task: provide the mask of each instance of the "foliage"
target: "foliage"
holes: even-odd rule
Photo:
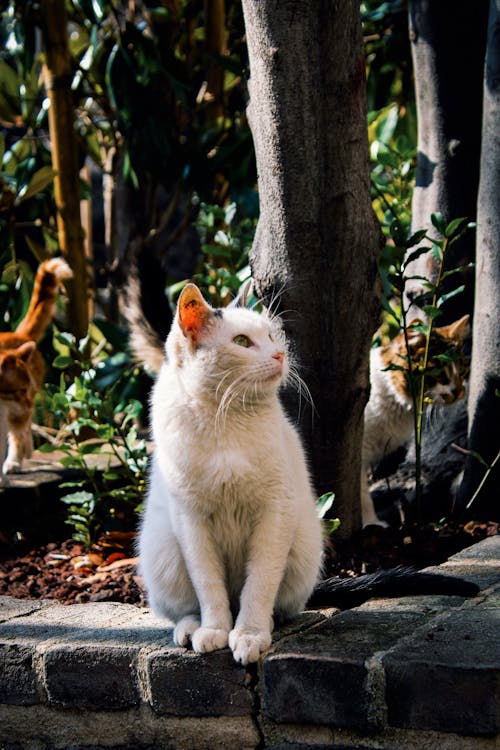
[[[367,107],[369,112],[382,110],[389,103],[396,103],[402,116],[410,120],[404,127],[415,128],[415,110],[412,63],[408,33],[408,10],[406,0],[362,0],[360,5],[364,36],[367,72]]]
[[[41,447],[42,452],[61,451],[65,456],[60,460],[63,466],[77,469],[85,478],[67,482],[62,486],[73,491],[61,498],[70,507],[67,521],[73,528],[73,536],[89,548],[103,529],[108,529],[139,509],[145,486],[148,457],[146,441],[138,438],[136,422],[142,411],[142,404],[130,396],[137,385],[138,370],[123,351],[98,360],[89,336],[78,343],[70,333],[60,333],[56,338],[65,353],[59,353],[53,366],[72,374],[70,378],[61,375],[59,388],[52,388],[48,397],[50,409],[60,426],[55,438]]]
[[[445,294],[441,294],[440,289],[443,279],[465,270],[461,267],[444,271],[444,263],[448,250],[471,225],[465,218],[458,218],[446,224],[442,215],[434,212],[431,217],[432,224],[440,235],[441,239],[428,237],[427,230],[422,229],[409,236],[405,223],[394,218],[389,227],[391,243],[385,246],[385,292],[382,297],[382,304],[389,318],[403,331],[407,353],[400,364],[392,363],[387,369],[400,370],[405,373],[413,406],[415,454],[416,507],[418,516],[421,510],[421,472],[422,432],[426,404],[425,395],[426,378],[430,375],[436,376],[440,370],[435,361],[439,357],[434,357],[432,363],[429,348],[434,321],[440,316],[443,304],[453,296],[462,292],[465,287],[459,286]],[[408,275],[408,268],[418,257],[430,251],[438,262],[438,272],[435,282],[419,276]],[[424,333],[425,345],[423,361],[412,361],[409,339],[413,331]],[[405,306],[404,299],[405,285],[411,279],[419,279],[425,291]],[[411,305],[419,307],[426,316],[426,321],[408,319]],[[446,353],[439,356],[442,362],[441,369],[445,369],[448,360]],[[398,300],[397,308],[393,304],[393,298]],[[430,245],[422,245],[423,241],[429,241]]]
[[[323,523],[323,529],[325,537],[329,537],[339,529],[341,522],[339,518],[328,518],[327,514],[331,509],[334,503],[335,495],[333,492],[327,492],[319,497],[316,502],[318,514]]]
[[[222,207],[202,203],[196,223],[201,242],[202,257],[200,267],[193,279],[212,300],[215,306],[223,306],[236,296],[243,282],[249,278],[251,273],[248,261],[248,257],[255,232],[256,220],[249,217],[238,220],[237,206],[234,202]]]

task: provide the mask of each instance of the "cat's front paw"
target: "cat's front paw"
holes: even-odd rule
[[[21,471],[22,467],[22,461],[13,459],[11,458],[7,458],[3,465],[3,470],[4,474],[17,473]]]
[[[229,637],[228,630],[205,627],[199,627],[192,635],[191,640],[194,651],[201,653],[205,653],[225,648],[228,644],[228,635]]]
[[[193,634],[200,628],[200,618],[194,615],[188,615],[181,619],[174,628],[173,639],[175,644],[179,646],[188,647],[192,639]]]
[[[262,653],[270,647],[271,643],[271,632],[263,630],[258,630],[254,628],[234,628],[229,635],[229,645],[232,651],[235,660],[243,665],[257,661]]]

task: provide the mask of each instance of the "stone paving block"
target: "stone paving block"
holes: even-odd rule
[[[136,667],[137,650],[121,646],[99,646],[87,644],[83,645],[58,645],[47,648],[43,656],[44,683],[49,704],[60,707],[96,710],[112,710],[128,708],[139,704],[140,698]]]
[[[53,606],[56,602],[53,600],[24,600],[2,595],[0,598],[0,622],[4,622],[10,619],[29,614],[49,606]]]
[[[247,673],[245,668],[236,664],[229,650],[219,651],[204,655],[177,648],[175,649],[163,649],[146,654],[145,669],[147,683],[148,699],[154,711],[160,714],[169,714],[179,716],[239,716],[251,713],[253,705],[253,695],[247,684]]]
[[[39,702],[36,686],[36,674],[33,665],[33,649],[24,645],[6,642],[0,644],[0,702],[12,705],[33,705]]]
[[[417,631],[411,639],[390,651],[383,659],[386,676],[386,694],[389,724],[396,727],[453,732],[466,735],[492,735],[500,730],[500,609],[475,607],[452,612],[433,621],[428,629]]]
[[[492,565],[495,561],[500,564],[500,535],[488,537],[466,548],[457,553],[450,558],[448,562],[474,561],[479,563],[486,562]]]
[[[274,652],[264,658],[262,669],[262,694],[264,715],[278,723],[305,723],[357,728],[363,730],[373,727],[367,660],[378,652],[387,650],[418,625],[425,623],[428,616],[418,611],[397,612],[352,610],[334,616],[328,621],[297,637],[293,637],[278,645]]]

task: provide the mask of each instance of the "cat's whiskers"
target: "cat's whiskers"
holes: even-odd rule
[[[215,417],[215,424],[217,428],[225,429],[226,427],[229,410],[234,401],[240,398],[242,391],[245,391],[239,386],[244,386],[247,375],[246,370],[243,366],[238,366],[226,372],[224,380],[240,370],[242,374],[237,377],[229,384],[220,398]]]
[[[297,391],[299,399],[299,416],[301,412],[302,400],[303,398],[311,407],[313,415],[317,413],[310,390],[303,378],[299,374],[295,366],[293,365],[289,365],[289,377],[290,383]]]

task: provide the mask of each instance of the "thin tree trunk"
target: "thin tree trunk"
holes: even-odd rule
[[[429,216],[434,212],[441,212],[447,222],[460,216],[475,221],[477,198],[481,136],[482,86],[488,11],[488,0],[477,0],[473,3],[467,0],[409,0],[411,44],[415,76],[418,128],[418,152],[417,175],[412,207],[412,231],[427,227],[434,233]],[[469,271],[460,277],[452,276],[444,282],[443,292],[465,283],[465,292],[451,299],[445,304],[440,322],[444,324],[472,311],[474,291],[473,272]],[[474,261],[475,236],[470,230],[451,249],[446,260],[446,270]],[[426,277],[435,282],[438,264],[426,255],[410,266],[409,273]],[[422,291],[421,282],[415,279],[407,287],[409,297]]]
[[[480,185],[479,190],[476,262],[476,288],[473,327],[473,346],[468,407],[469,415],[469,448],[479,454],[487,464],[491,465],[500,449],[500,330],[499,321],[500,299],[500,60],[500,10],[496,1],[491,0],[484,86],[484,103]],[[485,467],[475,458],[471,456],[467,459],[460,497],[462,506],[470,501],[485,473]],[[494,513],[498,505],[498,479],[500,475],[499,463],[490,475],[473,507],[473,513],[481,508]]]
[[[43,36],[46,55],[45,82],[50,101],[49,120],[53,166],[57,173],[54,179],[56,205],[58,212],[57,220],[60,249],[72,269],[74,277],[67,285],[69,295],[67,312],[70,326],[78,339],[86,335],[88,327],[88,291],[86,262],[80,213],[80,191],[78,157],[78,150],[74,128],[74,116],[71,87],[72,75],[71,61],[68,46],[68,32],[66,8],[64,0],[45,0],[41,5],[43,17]]]
[[[205,47],[208,57],[222,56],[226,52],[225,9],[225,0],[205,0]],[[207,85],[205,97],[207,103],[210,121],[215,121],[224,114],[223,90],[224,76],[224,69],[219,65],[209,60],[207,72]]]
[[[360,526],[360,453],[364,408],[369,392],[368,354],[372,332],[376,326],[375,282],[378,234],[371,208],[365,102],[365,66],[358,4],[321,0],[311,3],[243,0],[251,72],[249,115],[255,146],[259,181],[260,218],[250,258],[258,294],[269,297],[277,293],[292,351],[315,402],[315,415],[302,408],[299,424],[309,453],[317,493],[333,490],[337,496],[334,511],[342,520],[340,535],[347,537]],[[287,408],[293,419],[297,418],[297,401],[287,397]]]

